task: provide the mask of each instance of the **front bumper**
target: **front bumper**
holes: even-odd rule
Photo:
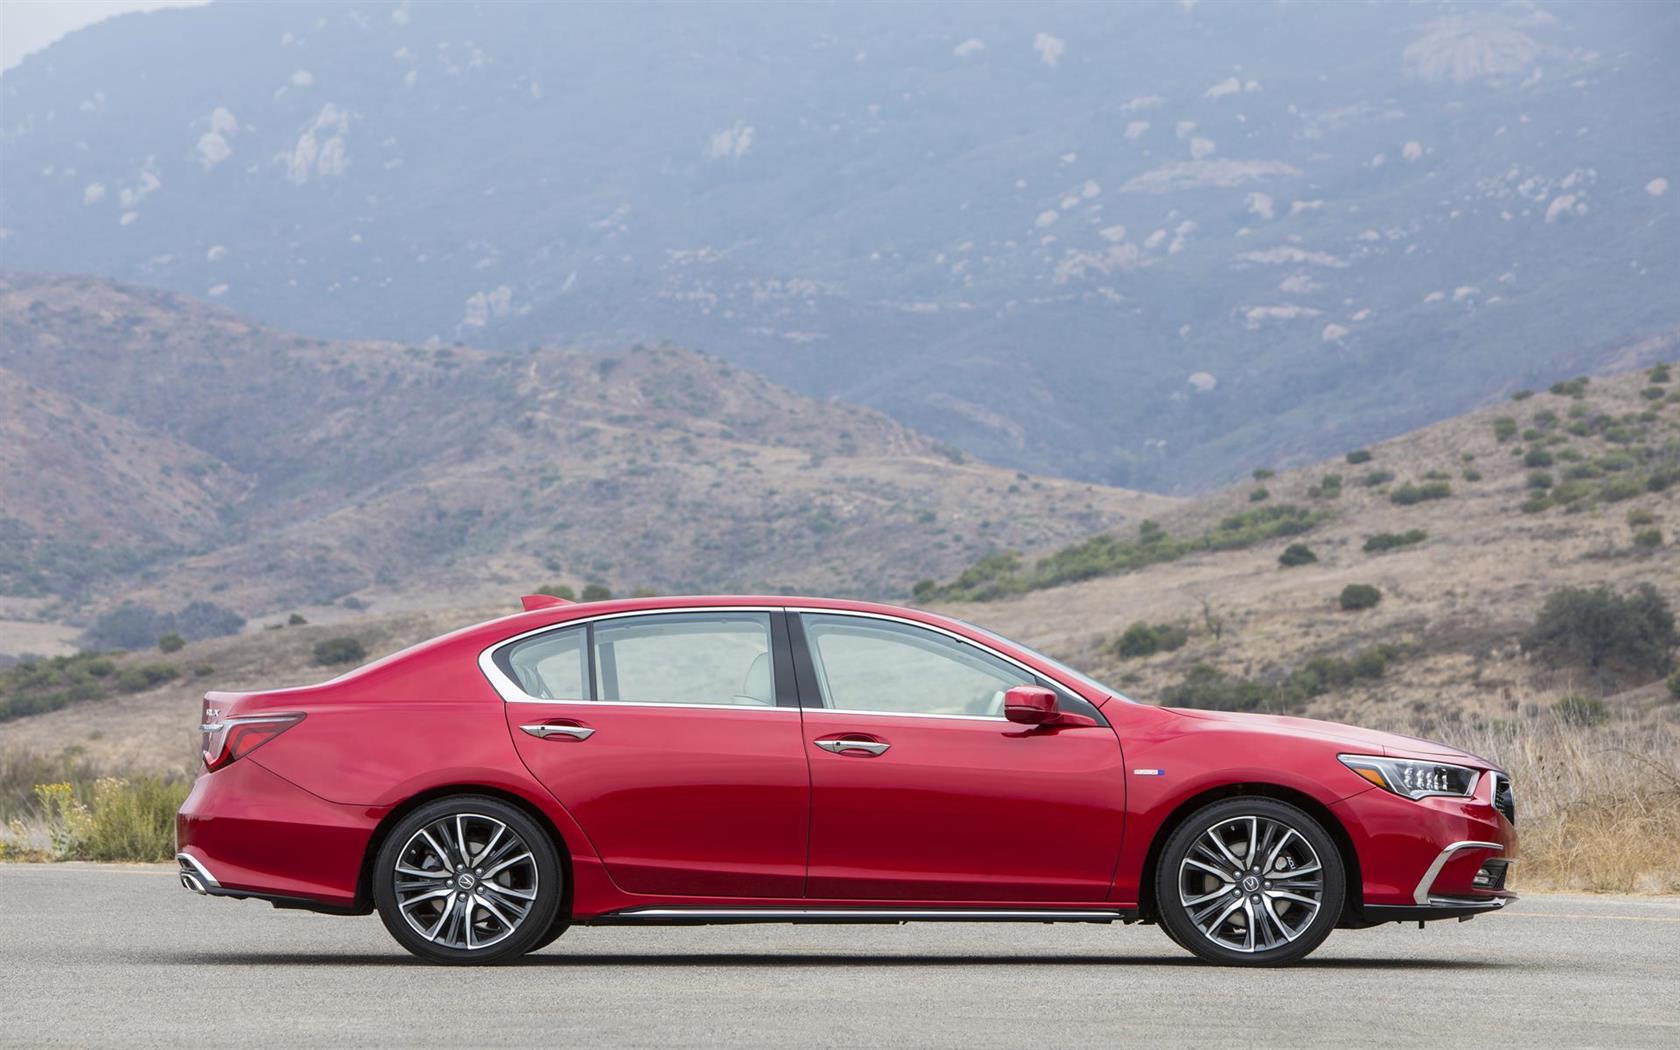
[[[1507,870],[1517,856],[1517,833],[1509,820],[1492,804],[1493,776],[1483,775],[1470,799],[1434,798],[1413,801],[1374,787],[1337,803],[1332,808],[1348,832],[1358,859],[1362,893],[1351,909],[1365,922],[1402,921],[1463,918],[1500,909],[1516,895],[1504,887]]]

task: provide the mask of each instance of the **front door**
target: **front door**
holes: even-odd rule
[[[1002,716],[1003,691],[1020,684],[1053,684],[969,641],[899,621],[842,614],[804,613],[799,665],[805,710],[803,730],[812,784],[808,897],[827,900],[1094,902],[1106,899],[1115,869],[1124,821],[1124,781],[1119,740],[1095,708],[1058,688],[1063,708],[1097,716],[1098,726],[1037,729],[1009,722]]]
[[[809,798],[809,778],[780,613],[744,610],[645,614],[615,617],[539,634],[505,645],[492,659],[518,692],[504,705],[512,737],[525,764],[570,812],[597,849],[615,883],[628,892],[659,895],[798,898],[803,891]]]

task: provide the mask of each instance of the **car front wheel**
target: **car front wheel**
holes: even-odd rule
[[[562,897],[562,869],[550,836],[523,811],[501,800],[480,796],[458,796],[428,802],[401,820],[386,838],[375,861],[374,902],[389,933],[410,952],[429,961],[451,964],[489,964],[517,957],[550,941]]]
[[[1204,960],[1229,965],[1277,965],[1295,962],[1313,951],[1339,922],[1345,895],[1344,865],[1336,845],[1318,821],[1295,806],[1267,798],[1234,798],[1211,804],[1193,814],[1174,831],[1163,850],[1156,876],[1156,900],[1160,920],[1171,938]]]

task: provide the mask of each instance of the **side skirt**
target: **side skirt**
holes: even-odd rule
[[[851,924],[966,921],[971,922],[1071,922],[1090,923],[1133,922],[1138,918],[1135,909],[1092,910],[1038,909],[814,908],[671,908],[637,908],[607,913],[578,921],[578,925],[603,926],[641,925],[696,925],[774,923]]]

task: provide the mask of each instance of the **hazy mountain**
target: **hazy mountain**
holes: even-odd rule
[[[996,545],[1037,548],[1170,510],[1176,500],[1090,484],[1034,477],[977,462],[870,409],[804,398],[715,358],[669,346],[608,353],[550,349],[508,352],[323,341],[286,334],[176,295],[88,279],[0,275],[0,596],[60,596],[59,618],[133,598],[167,613],[207,599],[248,616],[357,598],[385,609],[507,599],[548,582],[687,590],[799,590],[848,594],[901,595],[919,578],[949,574]]]
[[[1680,6],[1660,4],[658,5],[333,3],[237,4],[124,16],[74,34],[0,77],[0,248],[9,266],[102,274],[212,298],[268,323],[314,335],[523,349],[535,343],[609,346],[671,338],[757,370],[802,392],[862,402],[992,460],[1046,472],[1169,489],[1212,484],[1259,462],[1303,461],[1459,411],[1508,386],[1599,366],[1637,338],[1680,325],[1680,64]]]

